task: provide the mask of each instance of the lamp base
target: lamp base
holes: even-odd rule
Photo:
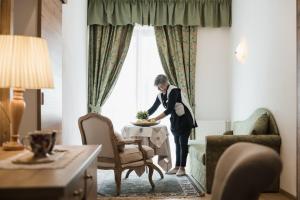
[[[20,88],[14,88],[13,93],[13,98],[10,103],[10,119],[11,117],[10,131],[11,137],[9,142],[7,142],[3,143],[3,150],[9,151],[13,151],[24,150],[24,145],[20,144],[18,139],[19,137],[18,132],[22,117],[25,108],[24,93],[24,89]]]
[[[8,141],[10,142],[6,142],[2,144],[2,146],[3,150],[8,151],[17,151],[25,149],[23,148],[25,147],[21,144],[17,142],[13,141]]]

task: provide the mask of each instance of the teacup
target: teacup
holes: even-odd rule
[[[31,150],[34,154],[35,159],[36,158],[40,158],[47,157],[48,153],[51,154],[52,151],[55,144],[56,136],[56,132],[42,131],[35,131],[33,132],[29,132],[27,137],[24,139],[27,139],[29,143],[30,144],[26,146],[30,146]]]

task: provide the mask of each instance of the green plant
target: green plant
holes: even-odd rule
[[[140,111],[138,112],[137,113],[136,118],[139,119],[148,119],[149,116],[147,111]]]

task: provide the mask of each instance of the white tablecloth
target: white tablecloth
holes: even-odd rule
[[[153,144],[157,147],[160,148],[165,141],[168,137],[168,131],[166,126],[162,125],[158,125],[150,127],[141,127],[129,125],[130,126],[125,126],[122,131],[122,134],[124,138],[143,137],[148,137],[152,143]]]
[[[158,164],[163,170],[167,171],[171,169],[172,165],[170,147],[168,136],[169,134],[166,126],[164,125],[158,125],[150,127],[141,127],[130,125],[126,126],[122,129],[122,136],[125,138],[138,138],[142,139],[142,144],[145,145],[152,147],[154,149],[155,155],[158,155]]]

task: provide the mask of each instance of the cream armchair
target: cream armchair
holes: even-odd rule
[[[82,142],[84,145],[89,144],[101,144],[102,146],[101,151],[98,156],[98,169],[110,170],[114,170],[116,186],[116,192],[119,196],[121,189],[121,176],[123,171],[127,169],[134,169],[140,167],[147,166],[149,170],[148,178],[152,188],[156,187],[155,186],[152,180],[153,170],[152,160],[148,159],[147,161],[147,154],[151,153],[151,148],[146,151],[142,149],[141,140],[119,140],[115,134],[111,120],[104,116],[94,113],[90,113],[86,115],[79,118],[79,127],[81,134]],[[133,147],[133,144],[138,145]]]

